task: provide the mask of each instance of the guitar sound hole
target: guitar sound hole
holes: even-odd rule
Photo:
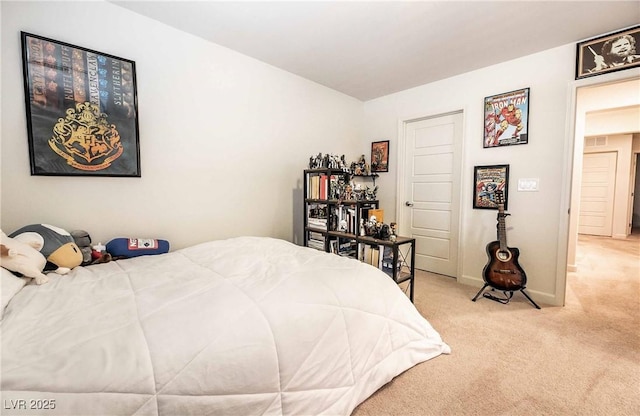
[[[509,251],[505,251],[499,250],[496,253],[496,257],[499,261],[506,262],[510,260],[511,258],[511,254]]]

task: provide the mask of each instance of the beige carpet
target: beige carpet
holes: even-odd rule
[[[385,415],[640,415],[640,238],[636,235],[625,241],[597,237],[581,236],[578,249],[578,272],[569,274],[565,308],[540,304],[542,310],[537,310],[518,292],[506,306],[482,297],[475,302],[470,301],[479,288],[457,284],[452,278],[421,272],[417,273],[415,303],[417,308],[433,325],[452,348],[451,355],[442,355],[408,370],[385,386],[354,410],[353,416]]]

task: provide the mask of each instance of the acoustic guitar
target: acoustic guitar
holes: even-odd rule
[[[493,241],[486,245],[486,252],[489,259],[483,270],[483,278],[486,284],[498,290],[513,292],[525,288],[527,279],[525,272],[518,262],[519,254],[519,248],[507,247],[505,217],[509,215],[504,212],[504,198],[502,189],[495,191],[496,202],[498,206],[497,225],[497,233],[498,241]]]

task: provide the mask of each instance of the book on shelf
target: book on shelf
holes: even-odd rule
[[[324,239],[323,240],[319,240],[311,238],[307,241],[307,246],[311,248],[313,248],[324,251],[325,250],[325,246]]]
[[[380,268],[385,272],[391,276],[393,276],[394,263],[393,260],[393,252],[391,247],[384,247],[384,253],[381,259],[381,264]],[[399,277],[402,266],[402,262],[400,258],[398,258],[395,265],[397,271],[396,275]]]
[[[331,175],[330,177],[326,174],[322,173],[320,174],[312,174],[308,176],[307,184],[308,188],[308,193],[307,198],[314,199],[319,199],[323,200],[332,199],[332,195],[329,194],[332,189],[336,189],[337,181],[336,175]]]
[[[382,245],[374,246],[367,244],[361,244],[358,257],[362,261],[381,269],[391,276],[393,275],[393,249]],[[399,275],[402,266],[402,262],[399,258],[396,263],[396,267]]]
[[[339,231],[353,234],[357,234],[356,233],[358,226],[356,223],[356,209],[345,206],[340,205],[335,208],[336,224],[336,230]]]
[[[326,230],[327,228],[327,224],[326,219],[321,219],[309,218],[308,222],[308,226],[314,228]]]
[[[356,257],[357,244],[355,241],[351,240],[352,241],[346,241],[338,244],[338,254],[342,256],[349,257]]]
[[[374,246],[367,244],[362,244],[362,249],[360,255],[361,255],[360,259],[364,262],[372,265],[379,268],[381,266],[381,262],[380,251],[378,246]]]
[[[307,208],[307,226],[322,229],[327,229],[327,204],[310,204]]]
[[[317,175],[310,175],[309,178],[308,190],[309,194],[308,197],[312,199],[319,199],[319,176]]]

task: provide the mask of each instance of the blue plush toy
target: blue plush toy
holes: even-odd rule
[[[37,242],[37,249],[43,254],[47,261],[45,270],[68,269],[72,269],[80,265],[83,260],[83,255],[70,233],[61,228],[46,224],[33,224],[21,228],[8,236],[10,237],[29,244],[30,243]]]
[[[107,243],[106,250],[109,254],[116,258],[127,258],[148,255],[164,254],[168,252],[170,248],[168,240],[156,239],[124,238],[115,238]]]

